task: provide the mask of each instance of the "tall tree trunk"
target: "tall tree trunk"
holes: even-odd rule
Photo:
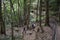
[[[23,24],[27,25],[28,28],[30,16],[30,1],[32,0],[26,0],[28,1],[25,0],[24,3],[25,4],[24,7],[25,5],[24,9],[24,13],[25,23]]]
[[[26,23],[26,19],[27,9],[27,0],[24,0],[24,25],[28,24]]]
[[[11,26],[12,34],[12,40],[14,40],[13,32],[14,34],[13,29],[14,24],[13,26],[12,14],[13,13],[14,13],[14,10],[12,0],[10,0],[10,7],[11,19],[12,22],[11,23],[12,28]],[[13,12],[12,12],[12,11],[13,11]]]
[[[39,0],[38,0],[37,4],[37,8],[36,11],[37,9],[36,14],[36,22],[38,22],[38,10]]]
[[[20,6],[19,0],[18,1],[18,14],[19,22],[19,26],[21,26],[22,25],[21,18]]]
[[[59,19],[59,23],[60,21],[60,0],[56,0],[57,2],[58,13]]]
[[[45,25],[49,26],[49,0],[46,0],[46,18]]]
[[[57,4],[57,8],[59,19],[59,23],[60,21],[60,0],[56,0]]]
[[[2,7],[1,3],[2,5],[2,0],[0,0],[0,34],[6,34],[5,31],[5,27],[2,15]]]
[[[30,18],[30,1],[32,0],[28,0],[27,7],[27,19],[26,17],[27,23],[27,28],[29,26]]]
[[[41,24],[41,19],[42,7],[42,0],[40,0],[40,4],[39,11],[40,18],[39,16],[40,21],[39,24],[40,22],[40,27],[43,34],[44,31]]]
[[[60,5],[59,8],[59,15],[58,13],[59,17],[59,23],[60,21]]]

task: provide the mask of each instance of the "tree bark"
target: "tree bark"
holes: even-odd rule
[[[59,23],[60,21],[60,0],[56,0],[57,2],[57,8],[59,19]]]
[[[27,25],[28,28],[30,17],[30,1],[32,0],[26,0],[28,1],[25,0],[24,3],[25,4],[24,7],[25,5],[24,9],[24,13],[25,23],[23,24]]]
[[[18,14],[19,24],[18,22],[19,26],[22,26],[22,22],[21,19],[22,21],[21,17],[20,6],[19,0],[18,1]]]
[[[40,25],[41,31],[43,33],[44,32],[43,28],[41,24],[41,19],[42,7],[42,0],[40,0],[40,4],[39,11],[40,18],[39,16],[40,22],[39,21]]]
[[[0,34],[6,34],[5,31],[5,27],[2,15],[2,0],[0,0]]]
[[[24,0],[24,25],[28,24],[26,23],[26,19],[27,9],[27,0]]]
[[[38,22],[38,10],[39,0],[38,0],[37,4],[37,8],[36,11],[37,9],[36,14],[36,22]]]
[[[14,40],[14,37],[13,39],[14,36],[13,35],[14,31],[13,33],[13,28],[14,24],[13,26],[12,14],[13,13],[14,13],[14,10],[12,0],[10,0],[10,7],[11,19],[12,23],[11,21],[11,26],[12,36],[12,40]],[[13,12],[12,12],[12,11],[13,11]]]
[[[29,26],[30,18],[30,1],[32,0],[28,0],[27,7],[27,19],[26,17],[27,21],[27,26]]]
[[[46,18],[45,25],[48,26],[49,26],[49,0],[46,0]]]

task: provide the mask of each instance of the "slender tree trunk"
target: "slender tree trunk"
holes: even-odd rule
[[[60,0],[56,0],[57,8],[56,9],[57,13],[55,14],[58,14],[58,21],[60,25]]]
[[[46,18],[45,25],[49,26],[49,0],[46,0]]]
[[[23,24],[27,25],[28,28],[30,17],[30,1],[32,0],[25,0],[24,3],[24,13],[25,23]]]
[[[38,22],[38,10],[39,0],[38,0],[37,5],[36,17],[36,22]]]
[[[44,31],[41,24],[41,19],[42,7],[42,0],[40,0],[40,4],[39,11],[40,14],[38,15],[40,15],[39,20],[40,18],[40,22],[38,23],[40,23],[40,27],[43,34]]]
[[[24,0],[24,25],[28,24],[26,23],[26,19],[27,9],[27,0]]]
[[[12,14],[14,11],[12,0],[10,0],[10,7],[11,19],[12,22],[11,23],[12,28],[11,26],[12,34],[12,40],[14,40],[13,36],[14,38],[13,33],[14,33],[13,30],[13,25]],[[13,12],[12,13],[12,11],[13,11]]]
[[[59,6],[58,16],[59,16],[59,22],[60,22],[60,6]],[[60,23],[59,24],[60,24]]]
[[[1,3],[2,5],[2,0],[0,0],[0,34],[6,34],[5,31],[5,27],[2,15],[2,7]]]
[[[30,18],[30,1],[32,0],[28,0],[27,7],[27,19],[26,17],[27,22],[27,26],[29,26]]]
[[[18,1],[18,14],[19,22],[19,26],[21,26],[22,25],[21,18],[20,6],[19,0]]]
[[[58,11],[59,21],[60,23],[60,0],[56,0],[57,2],[57,9]]]

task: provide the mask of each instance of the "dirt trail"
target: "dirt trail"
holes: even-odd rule
[[[52,30],[48,27],[43,27],[44,31],[44,33],[39,33],[41,32],[36,33],[35,31],[31,30],[27,30],[25,34],[24,32],[24,37],[22,38],[25,40],[52,40]],[[23,35],[22,33],[23,29],[22,31],[23,28],[18,28],[19,30],[19,32],[14,32],[14,35],[15,37],[21,35],[19,36]],[[56,40],[60,40],[60,26],[57,26],[57,31]],[[8,35],[12,34],[11,33],[11,30],[8,29],[7,34]],[[15,28],[14,30],[16,30]],[[36,36],[36,34],[37,34],[37,35]],[[37,38],[36,39],[36,37],[37,37]]]
[[[26,31],[26,34],[24,34],[24,40],[51,40],[52,38],[52,30],[48,27],[44,27],[44,31],[46,32],[42,33],[40,32],[36,33],[35,31],[31,30]]]
[[[41,34],[41,33],[37,33],[37,35],[36,35],[36,32],[31,31],[26,34],[26,35],[24,35],[25,40],[52,40],[52,30],[49,27],[44,27],[44,30],[45,32]],[[60,26],[57,26],[57,34],[56,34],[56,40],[60,40]],[[32,35],[29,35],[30,32],[32,33]],[[36,39],[36,36],[37,36],[37,39]],[[27,35],[28,34],[28,35]]]
[[[57,36],[56,40],[60,40],[60,26],[58,26],[57,29]]]

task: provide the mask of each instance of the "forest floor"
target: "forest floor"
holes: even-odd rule
[[[14,37],[13,36],[14,40],[21,40],[19,39],[24,40],[52,40],[52,31],[49,27],[45,26],[47,27],[43,27],[44,31],[44,33],[33,31],[35,30],[25,30],[27,31],[23,32],[23,27],[17,27],[19,28],[15,27],[14,26],[13,32],[14,30],[14,35],[13,33]],[[0,40],[12,40],[11,37],[12,37],[11,34],[11,28],[7,28],[6,31],[7,36],[3,36],[3,35],[0,36]],[[60,40],[60,26],[58,26],[57,29],[57,40]]]
[[[24,40],[51,40],[52,38],[52,30],[51,29],[47,27],[43,27],[44,31],[44,33],[38,32],[33,31],[31,35],[27,35],[27,33],[24,35],[24,37],[25,35]]]
[[[57,40],[60,40],[60,26],[58,26],[57,29]]]

